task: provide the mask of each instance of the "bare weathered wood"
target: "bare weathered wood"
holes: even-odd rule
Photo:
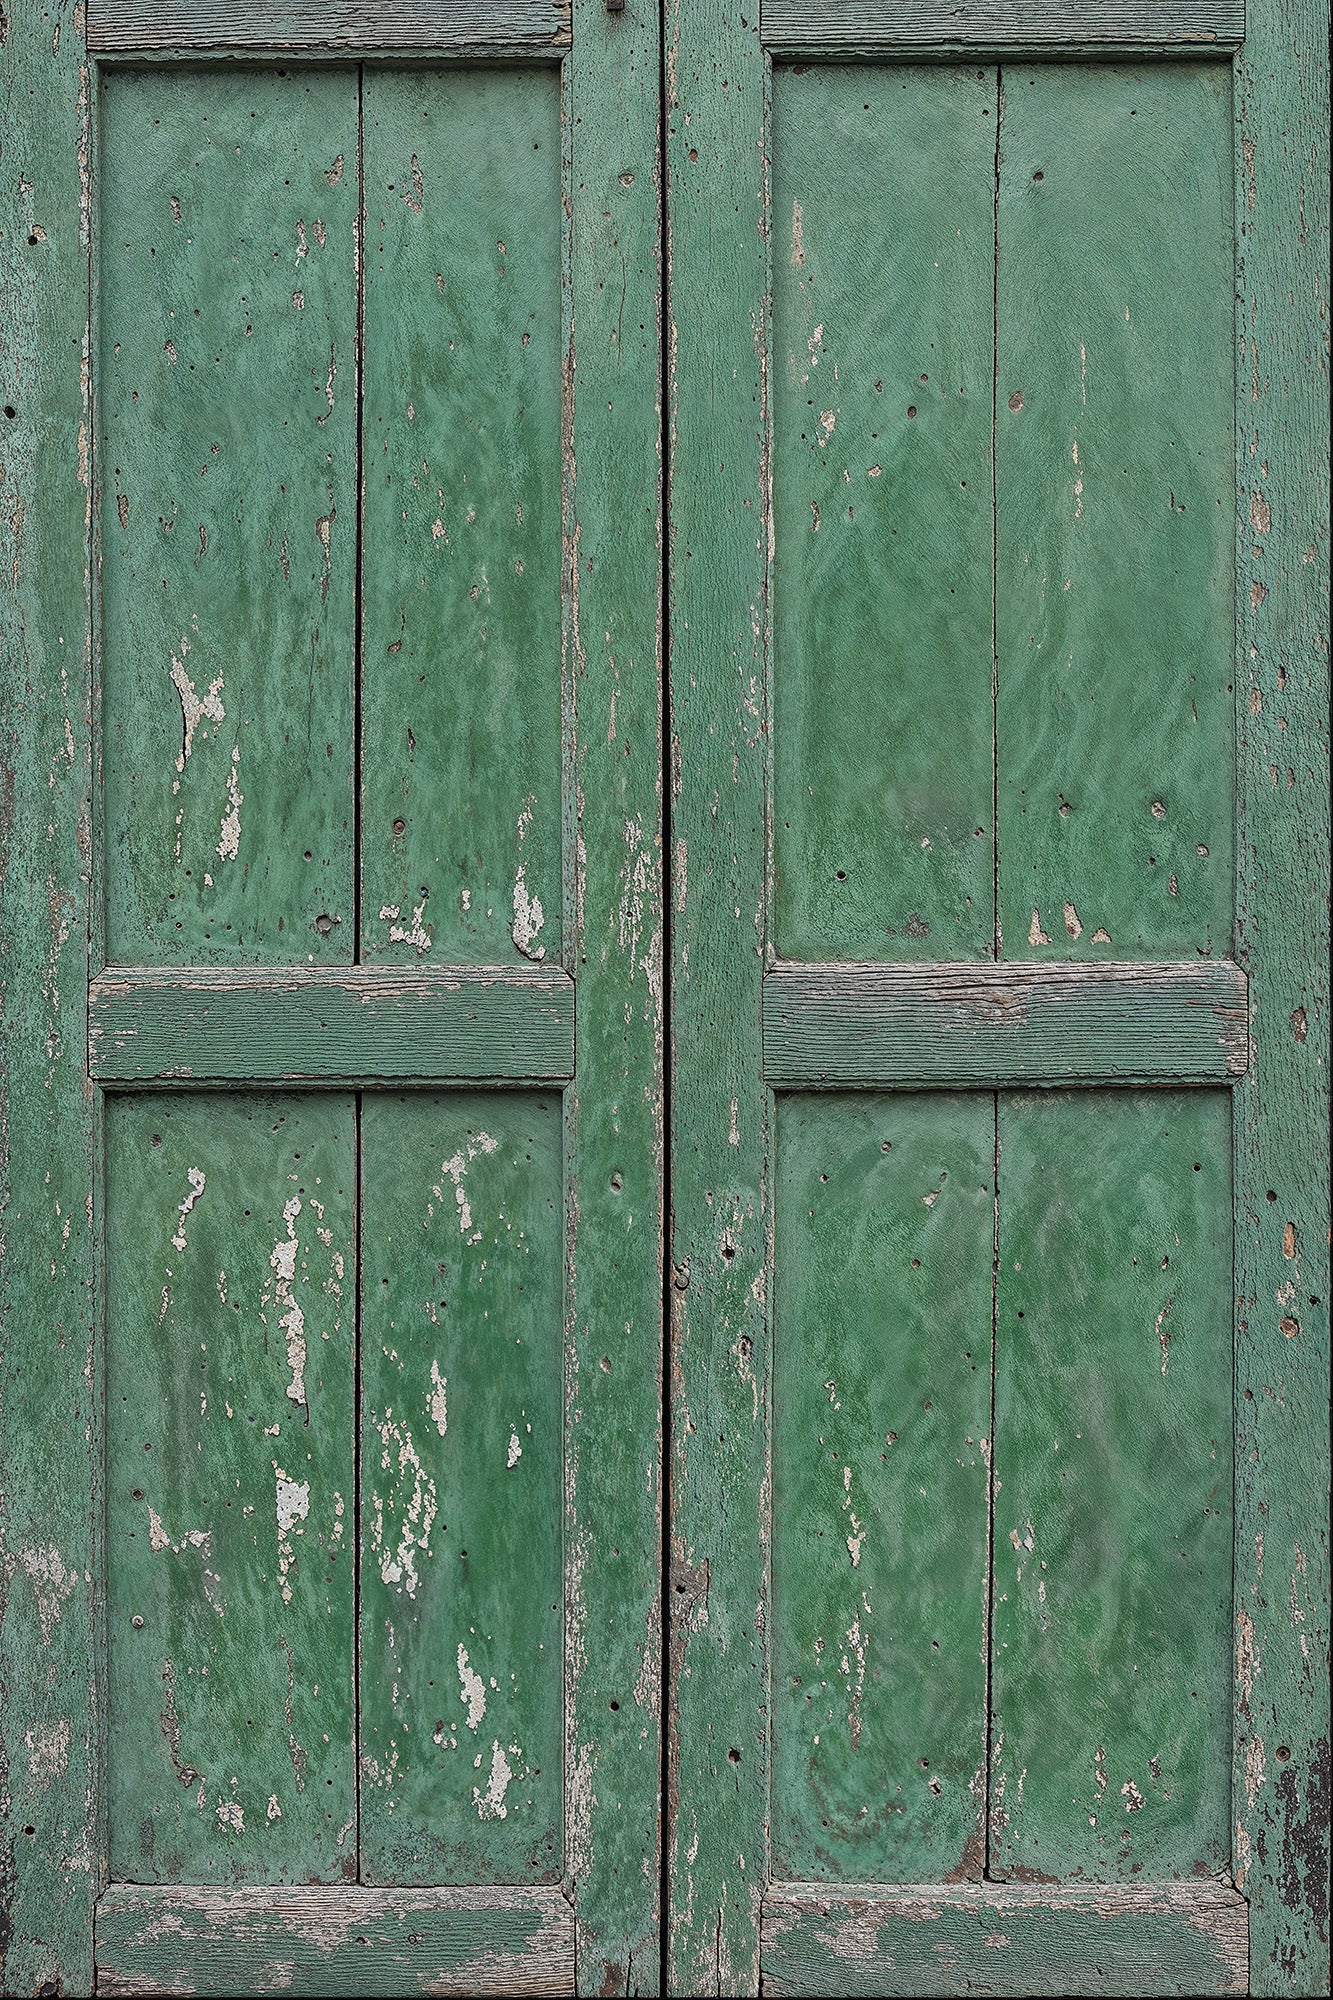
[[[461,968],[437,972],[361,967],[333,975],[319,971],[116,970],[104,974],[90,989],[89,1065],[92,1076],[106,1085],[173,1079],[198,1083],[243,1080],[262,1083],[490,1079],[549,1081],[572,1076],[574,1055],[574,983],[561,968]]]
[[[1251,976],[1252,1068],[1235,1101],[1236,1301],[1234,1870],[1251,1906],[1251,1991],[1259,1995],[1326,1992],[1329,1979],[1330,1810],[1329,1577],[1329,623],[1328,502],[1329,95],[1328,10],[1322,0],[1251,0],[1249,35],[1236,69],[1237,360],[1237,955]]]
[[[87,368],[89,109],[82,7],[73,0],[33,0],[0,13],[0,126],[5,196],[0,205],[0,1130],[0,1868],[0,1992],[89,1992],[91,1979],[91,1908],[105,1869],[97,1688],[101,1627],[99,1362],[93,1297],[92,1106],[84,1071],[89,904],[89,556],[91,386]]]
[[[1247,1990],[1247,1906],[1240,1894],[1214,1881],[1116,1888],[983,1883],[924,1889],[860,1886],[831,1893],[818,1885],[790,1884],[771,1889],[763,1903],[764,1992],[783,1995],[858,1996],[921,1995],[1216,1994]]]
[[[138,0],[94,0],[89,9],[88,46],[100,54],[233,49],[287,53],[332,51],[421,50],[453,54],[534,56],[569,45],[571,0],[372,0],[284,0],[274,8],[255,0]]]
[[[559,1889],[487,1888],[368,1890],[348,1885],[330,1888],[193,1889],[174,1885],[163,1888],[113,1886],[102,1896],[95,1915],[98,1993],[243,1995],[272,1990],[319,1996],[404,1995],[548,1995],[574,1992],[573,1913]]]
[[[1230,961],[1043,966],[1012,963],[903,966],[777,963],[764,981],[764,1063],[771,1087],[992,1087],[1015,1084],[1234,1082],[1246,1069],[1247,1049],[1246,976]]]
[[[760,19],[763,44],[776,55],[849,59],[885,56],[902,59],[926,57],[1103,59],[1115,56],[1185,56],[1236,49],[1245,34],[1245,0],[1071,0],[951,0],[941,7],[930,0],[763,0]]]

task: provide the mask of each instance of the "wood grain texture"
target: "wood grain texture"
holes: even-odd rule
[[[558,1882],[562,1863],[561,1491],[563,1450],[561,1124],[558,1094],[453,1092],[367,1095],[361,1109],[360,1527],[359,1658],[359,1880],[387,1885]]]
[[[1230,1099],[1217,1090],[1001,1095],[998,1114],[999,1243],[996,1312],[989,1874],[1026,1880],[1156,1882],[1225,1875],[1229,1867],[1230,1605],[1231,1562]]]
[[[105,1875],[98,1671],[101,1661],[100,1413],[93,1399],[100,1370],[93,1295],[92,1110],[84,1069],[88,948],[90,811],[89,642],[90,383],[87,375],[89,106],[81,7],[59,0],[7,10],[0,51],[5,199],[0,227],[0,1036],[0,1670],[0,1991],[90,1991],[92,1901]]]
[[[994,1101],[983,1093],[849,1097],[782,1095],[775,1116],[773,1371],[773,1869],[778,1879],[911,1882],[979,1877],[985,1860],[986,1666],[994,1164]]]
[[[223,49],[270,50],[277,54],[344,50],[369,54],[381,50],[419,50],[477,56],[533,56],[569,46],[570,0],[286,0],[272,8],[257,0],[112,0],[92,0],[88,46],[98,53]]]
[[[1244,1898],[1219,1883],[1201,1882],[1102,1889],[1080,1884],[1061,1887],[985,1883],[919,1890],[861,1887],[832,1896],[811,1883],[773,1888],[764,1900],[764,1992],[795,1996],[906,1996],[1111,1994],[1140,1996],[1245,1993],[1247,1912]]]
[[[790,958],[924,959],[992,957],[994,948],[993,731],[992,662],[995,72],[812,65],[773,73],[773,948]]]
[[[805,57],[994,58],[1020,60],[1025,56],[1067,56],[1088,61],[1118,55],[1169,56],[1235,49],[1245,34],[1245,0],[1083,0],[951,0],[944,7],[925,0],[761,0],[761,30],[765,47],[776,55]]]
[[[566,1783],[565,1868],[575,1907],[579,1990],[634,1995],[660,1991],[663,1661],[662,1484],[664,1170],[663,541],[661,18],[658,0],[635,0],[609,14],[603,0],[575,0],[574,45],[565,65],[565,153],[569,207],[565,369],[565,940],[582,1022],[574,1087],[566,1093],[565,1499]]]
[[[507,69],[367,68],[362,85],[366,227],[364,334],[361,730],[361,958],[383,961],[502,964],[561,959],[561,155],[559,71],[531,66]]]
[[[769,1871],[767,1630],[769,1351],[767,1334],[768,1108],[762,1075],[761,982],[764,950],[768,581],[768,312],[765,66],[756,19],[719,0],[669,0],[666,26],[672,782],[672,1205],[670,1377],[670,1611],[667,1812],[670,1894],[667,1988],[681,1994],[757,1993],[759,1903]]]
[[[190,1082],[499,1079],[542,1081],[572,1076],[574,1063],[574,982],[560,968],[455,968],[425,972],[366,966],[331,976],[313,971],[213,972],[190,969],[167,973],[149,968],[107,972],[89,990],[89,1067],[98,1082],[124,1084],[171,1078]]]
[[[1248,1053],[1245,975],[1233,963],[1197,962],[1092,966],[911,966],[776,964],[764,980],[764,1072],[772,1087],[992,1087],[1008,1083],[1233,1082],[1244,1073]]]
[[[101,657],[102,878],[108,956],[123,963],[324,961],[355,958],[353,784],[357,472],[357,230],[356,154],[358,82],[351,65],[279,76],[272,68],[192,69],[159,66],[99,73],[100,168],[97,199]]]
[[[574,1987],[572,1912],[559,1890],[536,1888],[378,1890],[342,1885],[334,1889],[211,1890],[177,1886],[160,1889],[116,1885],[106,1891],[97,1907],[97,1992],[104,1994],[169,1994],[244,1995],[274,1990],[336,2000],[421,1993],[447,1996],[572,1994]]]
[[[1251,1904],[1251,1990],[1258,1995],[1325,1992],[1329,1978],[1330,1763],[1327,1652],[1329,1637],[1329,1026],[1328,487],[1329,62],[1327,9],[1316,0],[1255,0],[1237,72],[1238,368],[1237,470],[1239,818],[1238,955],[1251,976],[1253,1069],[1236,1102],[1237,1288],[1235,1874]]]
[[[351,1096],[294,1097],[236,1091],[219,1098],[155,1092],[113,1100],[105,1124],[109,1868],[121,1880],[209,1883],[355,1880],[357,1790],[354,1668],[356,1177],[355,1113]]]
[[[1123,959],[1231,951],[1233,826],[1232,247],[1231,96],[1228,66],[1217,62],[1165,67],[1004,66],[998,201],[996,462],[999,925],[1005,958]]]

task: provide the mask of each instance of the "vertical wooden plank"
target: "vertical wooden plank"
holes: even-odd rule
[[[288,961],[353,958],[352,781],[357,403],[357,83],[354,69],[168,68],[102,74],[98,284],[105,886],[107,954],[123,962]]]
[[[1328,482],[1329,73],[1326,11],[1311,0],[1250,0],[1248,34],[1237,68],[1238,370],[1237,388],[1239,841],[1238,950],[1250,976],[1252,1068],[1236,1099],[1237,1285],[1235,1872],[1250,1902],[1251,1990],[1257,1994],[1320,1992],[1329,1982],[1328,1398],[1329,1366],[1329,1043]]]
[[[366,1094],[362,1110],[362,1236],[359,1712],[362,1881],[394,1885],[552,1882],[561,1866],[561,1463],[563,1438],[560,1312],[562,1282],[561,1131],[558,1098],[517,1094]]]
[[[755,8],[745,17],[714,0],[670,1],[666,29],[672,810],[672,1316],[669,1389],[671,1538],[667,1813],[671,1899],[667,1977],[672,1990],[703,1995],[758,1992],[758,1909],[769,1871],[767,1706],[768,1404],[766,1155],[769,1109],[762,1081],[761,1008],[764,932],[768,479],[767,88]]]
[[[995,71],[975,68],[914,69],[797,65],[773,73],[774,944],[780,957],[874,959],[989,957],[994,949],[993,734],[992,666]]]
[[[1228,952],[1232,925],[1232,742],[1231,331],[1232,217],[1229,68],[1211,65],[1004,67],[998,219],[996,462],[1000,922],[1005,956],[1133,957]]]
[[[566,957],[576,977],[579,1023],[574,1086],[566,1094],[567,1217],[566,1374],[566,1872],[575,1907],[579,1991],[653,1995],[660,1990],[662,1607],[663,897],[661,19],[657,0],[630,0],[616,13],[599,0],[574,0],[573,48],[565,60],[564,118],[569,200],[566,386]]]
[[[0,1988],[7,1992],[91,1990],[91,1909],[105,1870],[97,1687],[101,1618],[97,1598],[97,1374],[91,1288],[91,1104],[84,1073],[88,936],[89,728],[88,80],[82,7],[57,0],[7,11],[0,50],[5,206],[0,231],[0,943],[4,1060],[0,1075],[0,1507]]]
[[[180,1096],[152,1093],[109,1100],[106,1123],[107,1466],[110,1870],[114,1880],[208,1882],[333,1880],[356,1877],[354,1624],[355,1514],[354,1386],[356,1173],[353,1101],[348,1097]]]
[[[560,958],[561,228],[558,70],[548,66],[508,69],[367,69],[363,83],[366,209],[362,731],[362,953],[364,957],[494,963]]]
[[[778,1098],[774,1173],[773,1556],[773,1873],[794,1881],[937,1882],[980,1877],[985,1855],[984,1815],[994,1138],[993,1100],[987,1095],[795,1095]]]
[[[1000,1878],[1162,1881],[1223,1872],[1228,1862],[1231,1559],[1230,1106],[1226,1092],[1172,1092],[1000,1098],[990,1872]]]

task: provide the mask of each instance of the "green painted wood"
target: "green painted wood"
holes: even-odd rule
[[[205,1100],[158,1094],[111,1099],[106,1110],[106,1469],[110,1875],[123,1880],[214,1883],[356,1879],[355,1690],[354,1686],[356,1171],[353,1101],[237,1093]]]
[[[1101,1889],[1081,1884],[1049,1888],[988,1883],[920,1891],[867,1887],[833,1898],[811,1884],[773,1890],[764,1904],[765,1991],[781,1995],[899,1996],[1125,1994],[1137,1996],[1245,1993],[1247,1909],[1243,1898],[1223,1885],[1207,1882]]]
[[[1232,279],[1231,98],[1226,64],[1150,69],[1006,67],[998,201],[996,465],[1000,925],[1005,956],[1127,957],[1227,953],[1232,935],[1233,798]]]
[[[1237,1301],[1234,1865],[1251,1908],[1251,1990],[1259,1995],[1325,1991],[1329,1982],[1330,1788],[1328,1492],[1329,1488],[1329,1096],[1328,489],[1329,74],[1326,11],[1304,0],[1255,0],[1237,72],[1238,368],[1237,474],[1239,815],[1238,950],[1252,982],[1253,1072],[1235,1103]]]
[[[769,1349],[767,1336],[768,1104],[762,1078],[761,1003],[765,901],[768,418],[765,69],[755,18],[711,0],[666,8],[667,297],[671,664],[671,1253],[667,1781],[668,1991],[704,1995],[758,1991],[758,1907],[768,1875],[767,1450]]]
[[[88,931],[89,754],[88,701],[90,613],[87,553],[91,415],[85,344],[89,274],[87,219],[88,109],[81,9],[61,1],[7,10],[0,51],[5,199],[0,225],[0,1033],[0,1707],[0,1991],[88,1991],[91,1983],[91,1908],[106,1867],[97,1671],[100,1663],[99,1413],[91,1389],[99,1365],[92,1284],[91,1109],[84,1072]]]
[[[150,968],[105,974],[90,987],[89,1060],[91,1074],[103,1083],[125,1084],[172,1078],[197,1082],[490,1079],[545,1080],[572,1077],[574,1065],[574,983],[558,968],[404,970],[360,967],[332,975],[313,971],[156,971]]]
[[[779,1880],[935,1882],[979,1876],[985,1859],[986,1667],[995,1113],[990,1098],[976,1096],[781,1097],[775,1135],[773,1442],[773,1871]]]
[[[100,77],[98,380],[101,509],[103,857],[108,957],[127,963],[298,961],[354,957],[352,778],[357,408],[356,189],[357,81],[352,68],[282,76],[271,70],[109,71]]]
[[[366,218],[362,693],[361,697],[362,957],[491,964],[560,958],[561,256],[559,74],[546,67],[503,71],[368,70],[363,83]]]
[[[1231,1719],[1231,1161],[1229,1097],[1220,1091],[1008,1097],[999,1100],[999,1236],[995,1362],[992,1713],[989,1873],[1032,1880],[1153,1881],[1226,1873],[1230,1859],[1229,1750]]]
[[[1245,35],[1245,0],[1084,0],[950,0],[946,7],[929,0],[761,0],[761,28],[765,47],[780,56],[855,59],[866,57],[1008,59],[1039,56],[1068,56],[1087,61],[1122,55],[1155,57],[1235,50]]]
[[[773,822],[775,947],[788,958],[907,959],[992,956],[994,945],[992,621],[993,254],[997,101],[995,74],[970,68],[899,72],[812,65],[773,73]]]
[[[561,1498],[563,1445],[561,1139],[559,1102],[552,1096],[451,1093],[445,1096],[368,1094],[361,1111],[360,1524],[359,1666],[360,1880],[388,1885],[557,1882],[561,1871],[562,1709]]]
[[[569,46],[570,0],[424,0],[286,0],[279,8],[239,0],[91,0],[89,46],[100,53],[237,49],[289,52],[423,50],[478,56],[531,56]]]
[[[1235,1082],[1245,1071],[1248,1049],[1245,975],[1231,962],[1189,962],[1159,965],[918,967],[777,964],[764,981],[764,1072],[774,1088],[926,1085],[983,1088],[1008,1083],[1124,1082]]]
[[[567,1654],[565,1867],[575,1905],[579,1990],[634,1995],[661,1991],[663,1603],[662,1441],[664,1177],[663,586],[661,11],[655,0],[635,0],[609,14],[603,0],[575,0],[575,40],[563,74],[569,209],[566,320],[566,699],[565,941],[583,1020],[574,1086],[565,1094],[567,1179],[565,1626]]]
[[[341,1884],[335,1889],[202,1890],[113,1887],[102,1897],[97,1910],[98,1992],[246,1995],[271,1987],[276,1972],[286,1993],[352,2000],[371,1995],[573,1994],[573,1926],[571,1910],[557,1889],[367,1890]]]

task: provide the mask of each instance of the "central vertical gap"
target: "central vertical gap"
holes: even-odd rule
[[[994,1644],[996,1473],[996,1405],[998,1330],[998,1282],[1000,1263],[1000,1096],[993,1097],[993,1220],[990,1363],[989,1455],[987,1483],[984,1689],[985,1717],[982,1795],[984,1818],[984,1878],[993,1878],[991,1793],[994,1746],[993,1672]],[[992,526],[992,599],[991,612],[993,743],[992,769],[994,957],[998,963],[1002,955],[999,834],[998,637],[998,475],[1000,184],[1002,158],[1003,72],[997,65],[995,152],[993,192],[993,357],[991,471]]]
[[[365,280],[364,67],[358,65],[356,151],[358,202],[355,247],[357,310],[355,370],[355,492],[353,756],[353,930],[355,962],[361,963],[362,913],[362,740],[364,497],[363,422],[364,372]],[[354,1095],[354,1185],[355,1283],[353,1291],[353,1655],[354,1794],[356,1881],[362,1882],[361,1743],[361,1634],[362,1354],[364,1229],[363,1225],[362,1094]]]
[[[672,844],[672,717],[670,671],[671,639],[670,447],[671,443],[668,316],[671,309],[668,192],[668,123],[667,0],[658,9],[659,45],[658,131],[659,243],[659,400],[661,563],[660,575],[661,611],[660,712],[663,726],[659,745],[664,908],[663,1025],[663,1219],[661,1356],[662,1403],[661,1414],[660,1536],[661,1646],[659,1905],[660,1993],[670,1991],[670,1720],[672,1708],[670,1619],[672,1615],[671,1570],[672,1437],[671,1354],[674,1228],[673,1223],[673,1088],[674,852]]]

